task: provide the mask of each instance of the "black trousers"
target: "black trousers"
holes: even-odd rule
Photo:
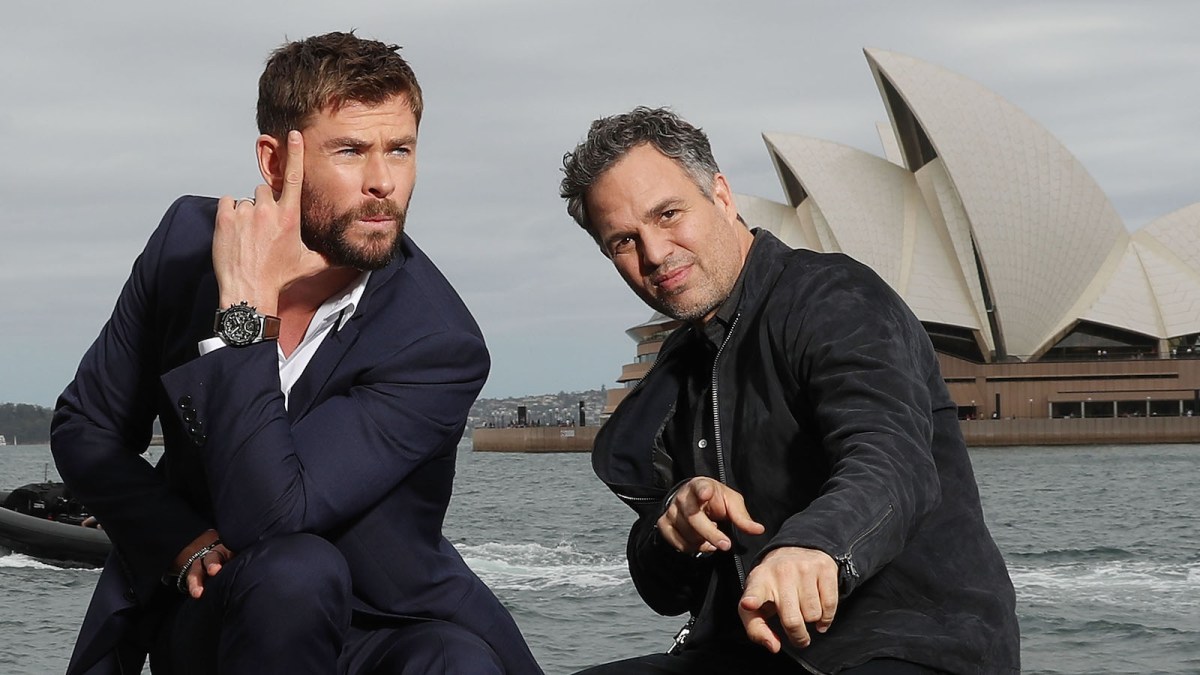
[[[326,540],[315,535],[297,534],[268,539],[235,556],[216,576],[206,580],[204,594],[197,600],[180,596],[168,610],[151,652],[151,670],[154,675],[277,674],[350,675],[503,674],[503,669],[493,650],[478,636],[457,625],[439,621],[359,622],[350,610],[351,582],[348,568],[340,552]]]
[[[576,675],[808,675],[808,671],[795,661],[782,653],[774,655],[755,645],[733,645],[723,644],[719,646],[694,648],[675,655],[653,654],[600,665],[581,671]],[[910,662],[892,659],[874,659],[862,665],[839,671],[839,675],[934,675],[940,672]]]

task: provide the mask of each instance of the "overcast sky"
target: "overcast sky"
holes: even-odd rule
[[[426,104],[419,145],[419,177],[406,229],[453,282],[483,328],[494,363],[483,396],[508,396],[609,387],[635,350],[624,330],[650,316],[583,232],[569,220],[557,195],[562,155],[581,139],[591,119],[639,105],[669,105],[709,133],[718,161],[737,192],[784,200],[760,133],[776,131],[814,136],[882,154],[874,125],[887,117],[861,50],[869,46],[898,51],[962,73],[1017,105],[1059,138],[1104,188],[1131,230],[1199,199],[1200,2],[842,2],[564,1],[494,2],[58,2],[7,0],[0,33],[0,328],[0,400],[51,405],[107,317],[133,260],[168,205],[180,194],[249,195],[259,180],[253,157],[256,82],[268,51],[287,39],[355,27],[359,35],[401,44],[424,88]]]

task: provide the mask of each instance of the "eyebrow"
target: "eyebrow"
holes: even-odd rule
[[[352,137],[338,137],[327,140],[323,145],[324,148],[329,149],[344,147],[354,148],[359,150],[372,146],[372,142]],[[416,135],[406,135],[408,136],[396,137],[388,140],[386,147],[393,148],[416,144]]]
[[[656,217],[664,211],[673,208],[682,208],[684,201],[681,197],[668,197],[661,200],[646,210],[644,217],[648,219]]]

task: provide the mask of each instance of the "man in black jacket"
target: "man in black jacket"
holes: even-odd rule
[[[659,613],[692,615],[671,652],[600,666],[588,673],[843,673],[1018,672],[1019,638],[1012,583],[985,524],[970,462],[930,339],[900,298],[872,271],[845,256],[790,249],[768,232],[746,228],[703,133],[667,110],[638,109],[594,122],[586,140],[564,158],[563,194],[570,214],[595,240],[636,294],[656,310],[685,323],[665,341],[655,365],[614,414],[598,436],[592,461],[599,477],[639,514],[627,541],[631,575],[642,598]]]

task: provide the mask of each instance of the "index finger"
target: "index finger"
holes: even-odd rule
[[[724,496],[725,508],[725,517],[739,529],[744,532],[751,535],[758,535],[765,532],[765,526],[755,521],[749,513],[742,495],[734,490],[726,488]]]
[[[290,130],[287,136],[287,154],[284,184],[278,202],[281,207],[299,209],[300,205],[300,197],[303,180],[303,171],[304,149],[302,133],[296,130]]]

